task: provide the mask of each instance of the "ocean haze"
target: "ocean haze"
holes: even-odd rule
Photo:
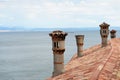
[[[49,31],[58,30],[69,31],[67,32],[72,31],[81,31],[92,30],[90,31],[95,30],[99,30],[100,29],[99,26],[97,27],[87,27],[73,28],[70,27],[66,28],[62,28],[64,27],[58,28],[32,28],[18,27],[0,27],[0,30],[15,31]],[[110,29],[120,30],[120,27],[110,27]]]

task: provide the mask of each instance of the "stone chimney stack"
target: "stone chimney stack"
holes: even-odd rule
[[[109,27],[110,25],[104,22],[100,25],[99,25],[101,29],[100,28],[100,33],[102,40],[102,47],[108,46],[107,45],[107,40],[109,33]]]
[[[112,30],[110,31],[111,35],[111,38],[116,38],[116,30]]]
[[[84,39],[84,35],[77,35],[75,36],[76,38],[77,50],[77,56],[79,57],[83,56],[82,51],[83,53],[83,45]]]
[[[52,47],[54,59],[53,62],[54,60],[53,64],[54,62],[54,66],[53,77],[63,73],[64,71],[64,58],[65,44],[65,38],[67,35],[68,34],[62,31],[58,31],[60,30],[56,31],[53,31],[53,32],[49,34],[52,38]]]

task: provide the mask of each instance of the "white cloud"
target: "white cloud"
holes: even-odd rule
[[[0,14],[0,18],[3,18],[7,17],[5,14]]]
[[[13,17],[9,17],[9,20],[14,21],[16,19]]]
[[[4,19],[13,20],[14,20],[14,17],[6,15],[7,14],[0,14],[0,18]]]
[[[0,2],[0,9],[2,9],[6,8],[6,4],[5,4],[2,2]]]
[[[49,26],[49,24],[52,24],[54,27],[54,22],[56,23],[55,25],[64,24],[68,24],[69,27],[69,22],[73,22],[79,24],[77,25],[82,25],[79,23],[86,23],[91,26],[93,26],[104,21],[106,21],[110,22],[110,24],[118,25],[120,26],[118,23],[120,20],[119,13],[120,15],[120,4],[119,6],[120,0],[79,0],[81,1],[75,0],[63,0],[59,1],[51,0],[7,0],[6,2],[2,3],[0,3],[0,10],[9,15],[9,16],[13,16],[16,15],[21,17],[21,20],[23,17],[23,21],[28,21],[32,20],[33,22],[34,23],[42,25]],[[5,15],[1,15],[0,13],[0,17],[5,17]],[[3,8],[7,10],[5,11],[3,11]],[[48,23],[48,25],[46,24],[42,24],[44,23]],[[40,22],[41,20],[41,23],[36,23],[39,22]],[[15,19],[17,18],[12,17]],[[83,24],[82,26],[84,26]],[[8,12],[9,11],[11,12]]]
[[[36,19],[37,18],[37,14],[33,13],[28,13],[26,17],[26,18],[31,20],[32,19]]]

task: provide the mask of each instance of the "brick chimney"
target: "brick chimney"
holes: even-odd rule
[[[107,45],[107,40],[109,33],[109,27],[110,25],[104,22],[100,25],[99,24],[100,28],[100,33],[102,40],[102,47],[108,46]]]
[[[49,34],[52,38],[52,46],[54,61],[53,59],[54,63],[53,61],[54,67],[53,76],[52,74],[53,77],[63,73],[64,71],[64,58],[65,44],[65,38],[67,35],[68,34],[62,31],[58,31],[60,30],[56,31],[53,31],[53,32]]]
[[[111,35],[111,38],[116,38],[116,30],[112,30],[110,31]]]
[[[83,45],[84,39],[84,35],[77,35],[75,36],[76,38],[77,50],[77,56],[79,57],[83,56],[82,51],[83,53]]]

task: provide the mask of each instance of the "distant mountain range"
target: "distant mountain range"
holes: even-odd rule
[[[25,30],[25,28],[21,27],[0,27],[0,30],[9,30],[13,31],[20,30]]]
[[[5,30],[9,31],[7,30],[12,31],[47,31],[60,30],[71,32],[72,31],[83,31],[86,30],[84,31],[89,30],[94,30],[92,31],[97,30],[101,29],[98,27],[92,27],[78,28],[31,28],[17,27],[0,27],[0,30],[4,31]],[[120,27],[110,27],[110,29],[120,30]]]

